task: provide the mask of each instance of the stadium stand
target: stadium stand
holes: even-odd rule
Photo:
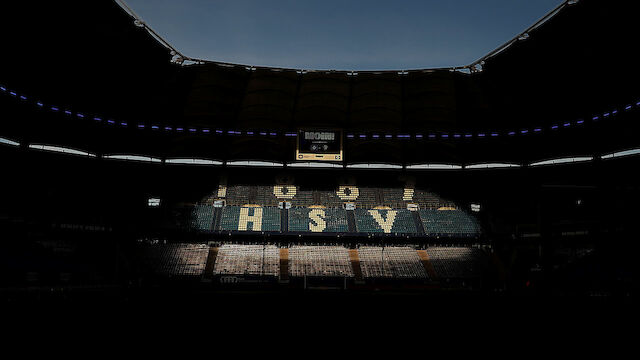
[[[406,201],[403,197],[404,193],[404,190],[400,188],[382,188],[380,190],[382,194],[382,199],[380,205],[398,209],[406,208]]]
[[[335,192],[321,191],[316,191],[313,197],[317,198],[317,204],[319,204],[328,207],[342,207],[345,201],[344,201],[337,196]]]
[[[194,207],[191,217],[191,229],[198,231],[212,231],[214,222],[214,206],[209,205],[196,204]]]
[[[416,233],[415,224],[412,217],[411,212],[405,209],[385,210],[380,210],[374,209],[370,210],[362,209],[356,209],[355,214],[357,231],[367,233]]]
[[[163,244],[143,245],[141,249],[142,268],[155,274],[173,276],[201,276],[204,270],[209,252],[209,246],[202,244],[190,244],[179,243],[175,244]]]
[[[426,250],[429,255],[431,264],[432,264],[439,278],[449,278],[454,279],[471,278],[479,276],[483,267],[486,262],[486,255],[482,250],[474,248],[458,247],[430,247]]]
[[[0,79],[0,151],[4,158],[0,208],[0,291],[4,296],[19,288],[7,303],[18,304],[36,285],[43,288],[33,298],[53,295],[53,285],[112,286],[127,297],[146,286],[145,274],[184,276],[205,280],[226,274],[278,276],[345,276],[357,279],[397,278],[426,279],[415,258],[416,253],[429,281],[480,276],[488,255],[479,249],[447,247],[462,243],[490,248],[492,270],[478,288],[487,294],[594,294],[627,298],[636,294],[635,264],[636,210],[639,199],[638,154],[639,72],[628,71],[638,64],[637,39],[637,1],[569,0],[503,46],[463,67],[398,71],[325,71],[273,68],[186,58],[117,1],[69,1],[61,2],[6,2],[3,20],[6,29]],[[334,163],[306,163],[293,160],[300,138],[294,132],[305,127],[341,129],[344,140],[344,157]],[[456,202],[476,204],[477,214],[464,212],[459,205],[434,193],[455,194]],[[217,244],[222,240],[259,245],[210,247],[182,242],[209,242]],[[151,209],[144,200],[153,194],[163,205]],[[575,253],[592,248],[595,256],[583,260]],[[311,242],[348,246],[289,246]],[[344,282],[340,279],[313,279],[317,283]],[[489,231],[482,232],[475,214],[485,222]],[[196,286],[215,288],[215,284],[200,281]],[[400,234],[379,238],[369,233]],[[259,234],[286,230],[295,234]],[[64,288],[60,298],[74,293]],[[309,236],[313,231],[332,234]]]
[[[364,278],[413,278],[426,279],[428,277],[421,260],[414,249],[410,247],[381,247],[361,246],[358,251],[362,273]]]
[[[200,203],[194,207],[190,223],[192,230],[203,232],[215,230],[226,231],[311,232],[337,233],[350,232],[369,233],[404,234],[423,234],[427,236],[464,237],[478,236],[480,232],[480,225],[474,217],[430,192],[419,190],[399,188],[385,188],[342,186],[333,191],[323,190],[301,190],[295,185],[254,186],[244,185],[227,186],[227,204],[217,213],[211,205]],[[283,210],[273,205],[283,201],[291,202],[292,208]],[[345,202],[354,202],[356,207],[352,214],[343,208]],[[420,209],[416,214],[406,208],[409,203],[418,204]]]
[[[226,191],[227,201],[228,205],[241,206],[247,204],[258,204],[266,206],[278,206],[278,201],[273,192],[273,187],[269,186],[253,185],[236,185],[234,186],[228,186]]]
[[[479,225],[473,217],[461,210],[441,210],[427,209],[418,211],[426,234],[436,236],[475,236],[479,235],[480,229]]]
[[[436,209],[440,207],[443,203],[442,199],[436,195],[430,192],[415,189],[413,193],[413,198],[412,202],[418,204],[419,204],[420,208],[425,209]]]
[[[233,231],[280,231],[281,211],[276,207],[253,207],[227,206],[223,208],[220,225],[220,230]]]
[[[351,266],[348,252],[346,248],[339,246],[293,246],[289,248],[289,275],[292,277],[301,277],[305,276],[314,277],[355,277]]]
[[[214,275],[242,275],[265,276],[272,276],[277,277],[279,274],[279,249],[273,245],[247,245],[225,244],[219,247],[213,271]]]
[[[290,231],[332,232],[347,232],[348,230],[346,211],[344,209],[340,208],[314,209],[302,207],[294,207],[289,210],[288,222]]]
[[[377,188],[359,187],[359,194],[356,200],[355,199],[356,206],[363,208],[372,208],[381,205],[379,198],[379,192]]]
[[[314,196],[315,192],[314,191],[304,190],[297,189],[296,196],[288,201],[290,201],[293,207],[294,206],[309,206],[314,204]]]
[[[173,244],[145,244],[138,247],[143,272],[166,276],[201,276],[205,270],[210,247],[204,244],[171,243]],[[430,280],[422,260],[415,248],[408,246],[361,246],[356,250],[363,279],[387,278]],[[227,275],[265,277],[279,277],[283,250],[274,245],[223,244],[218,247],[212,275],[221,276]],[[287,250],[288,272],[289,277],[354,277],[354,271],[348,249],[342,246],[291,245]],[[479,277],[487,264],[488,256],[482,249],[467,247],[427,247],[426,251],[438,279],[470,279]]]

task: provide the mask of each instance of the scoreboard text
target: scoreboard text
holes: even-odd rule
[[[296,159],[300,160],[339,161],[343,161],[343,155],[342,132],[339,130],[299,130],[298,135],[298,141],[296,153]]]

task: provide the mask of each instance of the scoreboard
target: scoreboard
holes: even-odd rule
[[[343,161],[343,142],[341,130],[299,130],[297,138],[296,160],[301,160],[308,161],[312,160],[323,161]]]

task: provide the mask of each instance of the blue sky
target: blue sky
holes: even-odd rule
[[[127,4],[157,32],[185,55],[196,58],[249,65],[283,67],[302,69],[368,70],[413,69],[467,65],[515,36],[560,4],[563,0],[397,0],[391,1],[365,0],[261,0],[125,0]]]

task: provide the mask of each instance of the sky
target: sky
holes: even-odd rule
[[[194,58],[256,66],[325,70],[400,70],[460,66],[469,64],[511,39],[563,2],[558,0],[328,0],[126,0],[124,1],[154,30],[184,55]]]

